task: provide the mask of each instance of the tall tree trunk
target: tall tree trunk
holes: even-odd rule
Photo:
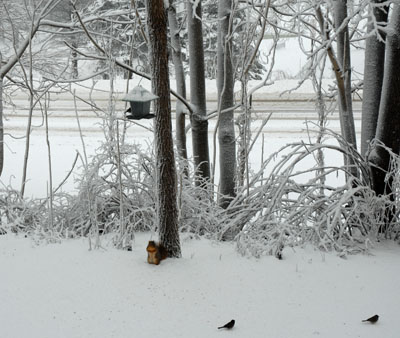
[[[172,132],[170,91],[168,63],[167,34],[167,19],[165,10],[163,0],[146,0],[148,33],[149,35],[151,70],[153,92],[160,98],[154,101],[154,108],[155,120],[154,125],[155,143],[156,165],[157,209],[157,220],[159,231],[160,242],[166,247],[170,257],[180,257],[181,253],[178,226],[178,214],[176,198],[177,194],[176,174]]]
[[[182,59],[181,44],[179,33],[179,29],[176,16],[176,10],[172,0],[170,0],[168,10],[168,19],[170,31],[171,41],[172,58],[175,70],[177,93],[186,99],[186,90],[185,77]],[[176,105],[176,145],[180,159],[184,161],[183,173],[187,176],[188,175],[187,164],[187,150],[186,143],[185,120],[185,114],[186,110],[184,104],[179,100],[177,100]]]
[[[376,22],[383,23],[387,23],[389,6],[374,7],[370,13],[371,17],[369,20],[367,32],[371,35],[366,40],[363,93],[362,110],[361,146],[361,154],[365,156],[368,150],[369,143],[375,136],[378,117],[384,71],[385,53],[385,42],[386,34],[383,30],[376,31],[377,27],[375,25]],[[373,0],[372,4],[379,4],[383,0]]]
[[[197,1],[194,9],[192,2],[188,0],[187,5],[188,19],[187,17],[188,31],[189,59],[190,71],[190,99],[194,109],[194,113],[191,117],[193,152],[194,161],[197,170],[196,173],[200,179],[196,184],[201,184],[203,180],[209,180],[210,176],[209,151],[208,140],[208,122],[206,118],[206,102],[205,79],[204,53],[203,44],[202,21],[201,22],[202,13],[201,0]]]
[[[357,145],[352,104],[351,81],[351,68],[350,43],[348,25],[344,22],[347,18],[347,0],[338,0],[334,2],[334,22],[337,33],[337,57],[340,68],[335,70],[337,73],[339,70],[343,87],[338,84],[339,106],[342,135],[347,142],[357,150]],[[354,166],[354,162],[351,158],[347,157],[345,159],[345,164],[350,166],[350,171],[353,177],[359,177],[357,169]],[[344,23],[345,25],[345,27],[341,27]]]
[[[225,208],[228,206],[231,200],[235,195],[235,180],[236,158],[234,119],[234,110],[227,112],[221,113],[222,110],[232,107],[234,102],[234,82],[232,62],[232,45],[230,24],[232,12],[232,0],[220,0],[218,6],[218,18],[219,20],[218,33],[217,67],[218,71],[217,79],[218,95],[219,125],[218,134],[219,142],[220,176],[220,192],[222,196],[220,200],[220,205]]]
[[[394,153],[399,154],[400,148],[400,53],[400,3],[394,4],[390,22],[387,30],[384,74],[380,106],[375,138],[382,142],[386,147],[391,148]],[[371,170],[372,174],[373,188],[377,195],[386,194],[390,194],[392,190],[389,183],[388,186],[385,181],[386,171],[389,170],[390,160],[390,156],[386,149],[377,145],[372,151],[369,158],[372,163],[381,168],[381,170],[372,166]]]

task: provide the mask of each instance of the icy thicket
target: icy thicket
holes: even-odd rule
[[[178,202],[180,231],[219,240],[234,240],[241,254],[250,254],[257,257],[271,254],[280,258],[282,249],[287,246],[295,246],[310,243],[323,250],[335,250],[342,254],[364,251],[378,238],[390,238],[399,240],[399,226],[394,218],[388,222],[389,209],[400,210],[399,202],[392,195],[381,197],[376,196],[370,187],[368,166],[362,157],[337,136],[337,140],[337,145],[301,142],[287,145],[266,159],[258,172],[253,172],[248,184],[237,191],[237,196],[226,209],[219,207],[216,194],[212,186],[206,187],[194,184],[194,179],[178,174]],[[106,233],[114,233],[115,243],[120,248],[130,248],[136,231],[157,231],[155,221],[155,210],[154,157],[150,148],[144,150],[138,145],[121,144],[118,148],[115,142],[105,142],[84,167],[82,176],[77,180],[78,194],[54,193],[52,204],[50,199],[21,199],[19,193],[9,189],[0,195],[0,208],[3,231],[22,232],[36,235],[43,239],[54,240],[67,237],[88,236],[94,240]],[[317,151],[337,151],[353,158],[363,179],[341,180],[349,182],[338,186],[331,186],[326,183],[329,175],[349,175],[345,167],[320,167],[317,163]],[[399,157],[392,153],[391,172],[387,174],[387,183],[392,185],[393,195],[399,191]],[[302,167],[303,162],[310,157],[315,159],[315,166],[306,168]]]

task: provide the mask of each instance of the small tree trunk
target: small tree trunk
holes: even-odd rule
[[[377,32],[373,22],[386,23],[388,19],[388,6],[382,7],[374,7],[370,14],[374,18],[370,18],[367,31],[371,36],[366,39],[364,75],[363,97],[362,106],[361,150],[361,154],[365,156],[368,150],[369,143],[373,140],[375,136],[377,123],[379,112],[379,106],[381,98],[381,94],[384,70],[385,54],[385,41],[380,39],[386,39],[386,33],[382,31]],[[373,3],[378,4],[383,0],[374,0]],[[378,33],[380,37],[378,40]]]
[[[249,174],[248,171],[248,155],[249,143],[251,134],[250,130],[251,116],[251,96],[249,99],[247,96],[247,77],[248,76],[244,75],[241,80],[241,93],[242,105],[241,109],[242,111],[236,122],[238,129],[238,135],[237,144],[238,148],[237,153],[237,163],[238,161],[237,169],[236,184],[239,189],[244,186],[245,180],[246,170],[247,172],[247,178]]]
[[[177,88],[177,93],[186,99],[186,90],[185,77],[182,59],[180,36],[179,35],[179,29],[176,16],[176,10],[173,4],[173,0],[170,0],[168,11],[168,18],[171,40],[172,58],[175,69],[176,84]],[[188,176],[187,157],[186,137],[185,126],[185,106],[181,101],[177,100],[176,105],[176,145],[180,159],[184,161],[184,166],[183,171],[184,175]]]
[[[3,82],[6,75],[14,66],[19,60],[25,52],[39,28],[41,19],[43,19],[45,13],[48,9],[53,4],[57,2],[56,0],[49,0],[42,8],[41,12],[37,14],[38,19],[33,23],[30,31],[28,35],[25,39],[21,44],[17,40],[13,42],[15,49],[15,53],[4,64],[0,54],[0,176],[1,176],[4,164],[4,136],[3,113]],[[18,31],[15,35],[17,39],[19,36]]]
[[[218,17],[219,21],[218,34],[217,66],[218,70],[217,82],[218,92],[219,127],[218,131],[219,145],[220,173],[220,192],[222,196],[220,200],[220,205],[225,208],[228,206],[231,200],[235,195],[235,180],[236,158],[234,119],[234,114],[233,110],[225,113],[221,113],[222,110],[233,107],[234,97],[234,83],[232,61],[232,43],[230,33],[230,24],[232,0],[220,0],[218,6]]]
[[[188,19],[187,17],[188,31],[189,61],[190,71],[190,89],[191,103],[194,108],[194,113],[191,117],[193,153],[194,161],[196,168],[196,174],[199,179],[195,183],[202,184],[204,180],[210,180],[209,150],[208,141],[208,122],[206,118],[206,102],[205,79],[204,53],[203,44],[202,21],[201,22],[202,13],[201,0],[196,2],[196,7],[194,8],[192,2],[188,0],[187,5]]]
[[[72,50],[71,53],[71,75],[72,79],[77,79],[79,75],[78,66],[78,61],[77,54],[76,50]],[[72,42],[72,47],[77,48],[78,46],[77,42],[73,41]]]
[[[346,141],[356,149],[357,149],[356,137],[352,104],[351,81],[351,72],[350,43],[348,25],[340,29],[347,17],[347,0],[336,0],[334,4],[335,29],[340,30],[337,35],[337,57],[339,64],[339,69],[336,69],[338,82],[342,82],[342,86],[338,84],[339,106],[342,135]],[[345,159],[345,164],[351,166],[350,169],[352,176],[359,177],[357,169],[354,166],[354,162],[351,158],[347,157]]]
[[[172,134],[171,109],[168,62],[167,35],[167,19],[165,10],[163,0],[146,0],[148,32],[149,36],[152,85],[153,91],[160,98],[154,101],[154,108],[155,120],[154,124],[155,142],[156,164],[157,209],[157,219],[160,241],[166,248],[170,257],[180,257],[181,253],[178,226],[178,214],[176,198],[177,192],[176,173]]]
[[[386,44],[385,67],[379,113],[375,138],[384,143],[386,147],[391,148],[394,153],[399,154],[400,146],[400,51],[400,4],[396,3],[393,8],[393,11],[387,32]],[[380,168],[371,167],[373,188],[377,195],[386,194],[390,194],[392,191],[390,184],[386,184],[385,179],[386,173],[389,169],[390,161],[390,156],[386,149],[378,145],[372,151],[369,158],[372,163]]]

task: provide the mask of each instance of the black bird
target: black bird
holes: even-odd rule
[[[369,322],[373,324],[377,322],[379,318],[379,315],[375,315],[367,319],[361,321],[364,322]]]
[[[232,319],[232,320],[223,326],[219,327],[218,328],[218,329],[222,329],[223,328],[229,329],[233,328],[233,327],[235,324],[235,320]]]

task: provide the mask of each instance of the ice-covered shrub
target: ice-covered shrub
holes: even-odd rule
[[[237,194],[226,209],[219,207],[217,189],[209,184],[196,185],[192,175],[186,176],[183,171],[178,173],[178,203],[180,231],[198,236],[206,236],[213,239],[235,241],[239,252],[256,256],[271,255],[281,258],[283,247],[302,245],[309,243],[322,250],[336,250],[342,255],[367,250],[370,244],[380,237],[400,238],[396,212],[400,207],[397,195],[400,187],[399,170],[400,158],[391,152],[391,169],[387,176],[387,182],[391,184],[392,195],[376,196],[370,185],[369,164],[337,135],[333,135],[336,142],[327,144],[299,142],[287,145],[265,160],[260,170],[251,174],[248,183],[238,189]],[[146,150],[135,144],[122,144],[117,147],[111,142],[106,142],[99,148],[94,156],[83,165],[82,173],[77,180],[78,194],[57,193],[53,195],[51,205],[49,199],[22,200],[17,192],[7,188],[0,195],[0,212],[4,230],[31,232],[50,238],[84,236],[97,237],[102,234],[113,233],[117,247],[128,247],[136,231],[157,231],[154,174],[154,159],[151,145]],[[360,178],[353,178],[346,166],[334,165],[321,167],[318,157],[321,152],[352,156],[360,174]],[[389,210],[396,216],[388,220]]]
[[[394,218],[388,227],[387,211],[391,208],[398,209],[400,203],[388,195],[376,196],[370,185],[369,164],[357,153],[339,139],[339,145],[297,143],[288,145],[269,158],[260,172],[254,176],[249,196],[239,194],[232,206],[247,205],[246,210],[239,224],[229,224],[228,229],[237,226],[240,230],[236,236],[239,251],[257,256],[268,254],[280,255],[283,247],[311,243],[322,250],[335,250],[343,254],[367,250],[370,243],[376,240],[379,234],[387,237],[398,235],[399,227]],[[350,177],[350,171],[344,166],[319,167],[316,161],[314,167],[299,170],[301,162],[310,157],[315,159],[317,150],[340,152],[347,156],[352,156],[361,178]],[[388,176],[393,176],[393,191],[398,191],[398,172],[399,156],[392,154],[392,169]],[[328,175],[348,177],[343,184],[329,185]],[[263,177],[263,171],[269,165],[273,166],[271,173],[268,177]],[[277,161],[271,160],[278,157]]]

